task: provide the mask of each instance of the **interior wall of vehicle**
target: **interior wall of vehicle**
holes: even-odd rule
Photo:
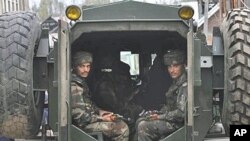
[[[142,105],[145,109],[152,110],[159,109],[165,102],[165,93],[168,89],[171,84],[171,79],[168,73],[166,68],[163,64],[162,56],[167,50],[174,49],[178,49],[182,50],[186,52],[187,40],[177,32],[163,31],[113,31],[111,32],[108,31],[104,32],[94,32],[84,33],[76,40],[71,44],[72,50],[72,57],[78,50],[88,51],[92,53],[94,60],[91,74],[88,78],[88,82],[90,83],[90,88],[92,92],[95,88],[92,83],[94,83],[93,79],[98,79],[98,74],[103,67],[103,63],[104,58],[112,58],[115,60],[120,60],[120,51],[131,51],[132,54],[139,54],[139,66],[140,72],[138,76],[140,83],[138,87],[142,88],[142,93],[135,95],[133,99],[135,103]],[[157,54],[153,61],[152,54]],[[108,67],[113,64],[107,64]],[[110,63],[107,60],[106,63]]]

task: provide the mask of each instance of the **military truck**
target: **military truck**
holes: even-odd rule
[[[208,132],[217,117],[213,109],[218,105],[226,135],[229,133],[229,124],[250,124],[250,56],[249,39],[250,11],[246,9],[234,9],[228,12],[220,28],[214,28],[212,46],[206,45],[195,32],[194,21],[192,17],[194,12],[189,6],[167,6],[131,1],[123,1],[116,3],[80,9],[76,6],[68,6],[66,14],[71,20],[70,24],[59,19],[58,41],[57,39],[53,48],[49,48],[48,41],[48,29],[41,30],[36,14],[29,12],[17,12],[0,15],[0,134],[11,138],[22,139],[34,139],[40,130],[43,108],[48,106],[49,112],[49,128],[55,133],[51,140],[68,141],[93,140],[103,140],[101,133],[87,133],[74,126],[71,121],[70,87],[71,73],[71,57],[76,51],[83,50],[91,52],[94,56],[93,75],[103,68],[98,62],[108,54],[120,61],[123,54],[127,54],[128,58],[133,58],[130,67],[138,71],[130,76],[139,80],[138,86],[143,85],[143,76],[150,74],[152,79],[147,80],[154,86],[150,89],[153,93],[145,97],[164,99],[164,91],[159,91],[159,84],[163,90],[172,81],[162,70],[160,66],[154,65],[154,58],[160,60],[163,53],[170,49],[179,49],[187,52],[188,94],[187,114],[185,126],[162,140],[166,141],[179,140],[201,141],[208,137]],[[44,94],[47,90],[49,95],[49,104],[44,106]],[[42,140],[46,140],[46,134],[42,135]],[[146,100],[139,96],[138,101]],[[163,102],[155,100],[157,105]],[[138,67],[132,67],[133,62]],[[214,101],[217,97],[220,101]]]

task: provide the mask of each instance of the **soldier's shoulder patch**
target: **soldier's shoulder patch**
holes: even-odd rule
[[[187,82],[185,82],[181,85],[184,87],[188,86],[187,85]]]

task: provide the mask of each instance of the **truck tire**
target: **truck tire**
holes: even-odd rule
[[[224,63],[225,61],[225,72],[224,87],[225,85],[224,96],[222,114],[222,121],[227,134],[229,133],[229,125],[250,124],[250,35],[249,31],[250,27],[250,11],[242,9],[235,9],[228,13],[227,17],[224,20],[222,24],[221,30],[223,33],[224,44],[225,58]]]
[[[33,94],[33,63],[34,49],[40,35],[41,29],[37,18],[35,14],[30,12],[12,12],[0,15],[0,135],[12,138],[30,138],[34,136],[38,130],[40,125],[40,120],[41,107],[43,96],[37,96]],[[37,98],[35,101],[35,96]]]

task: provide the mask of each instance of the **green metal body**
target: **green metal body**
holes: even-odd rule
[[[92,51],[104,48],[105,50],[95,56],[101,56],[106,52],[116,53],[122,50],[128,50],[142,55],[162,52],[163,48],[177,48],[182,49],[188,52],[188,82],[189,86],[188,91],[188,104],[186,125],[161,141],[200,141],[204,139],[212,121],[212,79],[212,66],[204,64],[201,66],[201,57],[207,59],[212,58],[212,55],[206,46],[203,45],[199,39],[194,37],[192,29],[186,21],[181,20],[178,16],[178,7],[173,7],[130,1],[125,1],[98,7],[83,9],[83,14],[82,21],[77,21],[69,30],[67,25],[61,20],[59,24],[59,36],[58,43],[50,53],[48,57],[49,76],[49,125],[56,133],[59,140],[76,141],[94,141],[95,139],[83,131],[72,125],[71,121],[70,94],[70,53],[83,49]],[[141,73],[146,72],[147,66],[142,66]]]
[[[91,20],[95,21],[104,20],[104,21],[111,20],[126,20],[130,19],[134,20],[139,19],[147,19],[151,20],[156,19],[165,19],[172,20],[179,19],[178,14],[178,7],[160,5],[145,3],[133,1],[121,1],[123,2],[112,3],[107,5],[83,9],[82,21],[86,21]]]

